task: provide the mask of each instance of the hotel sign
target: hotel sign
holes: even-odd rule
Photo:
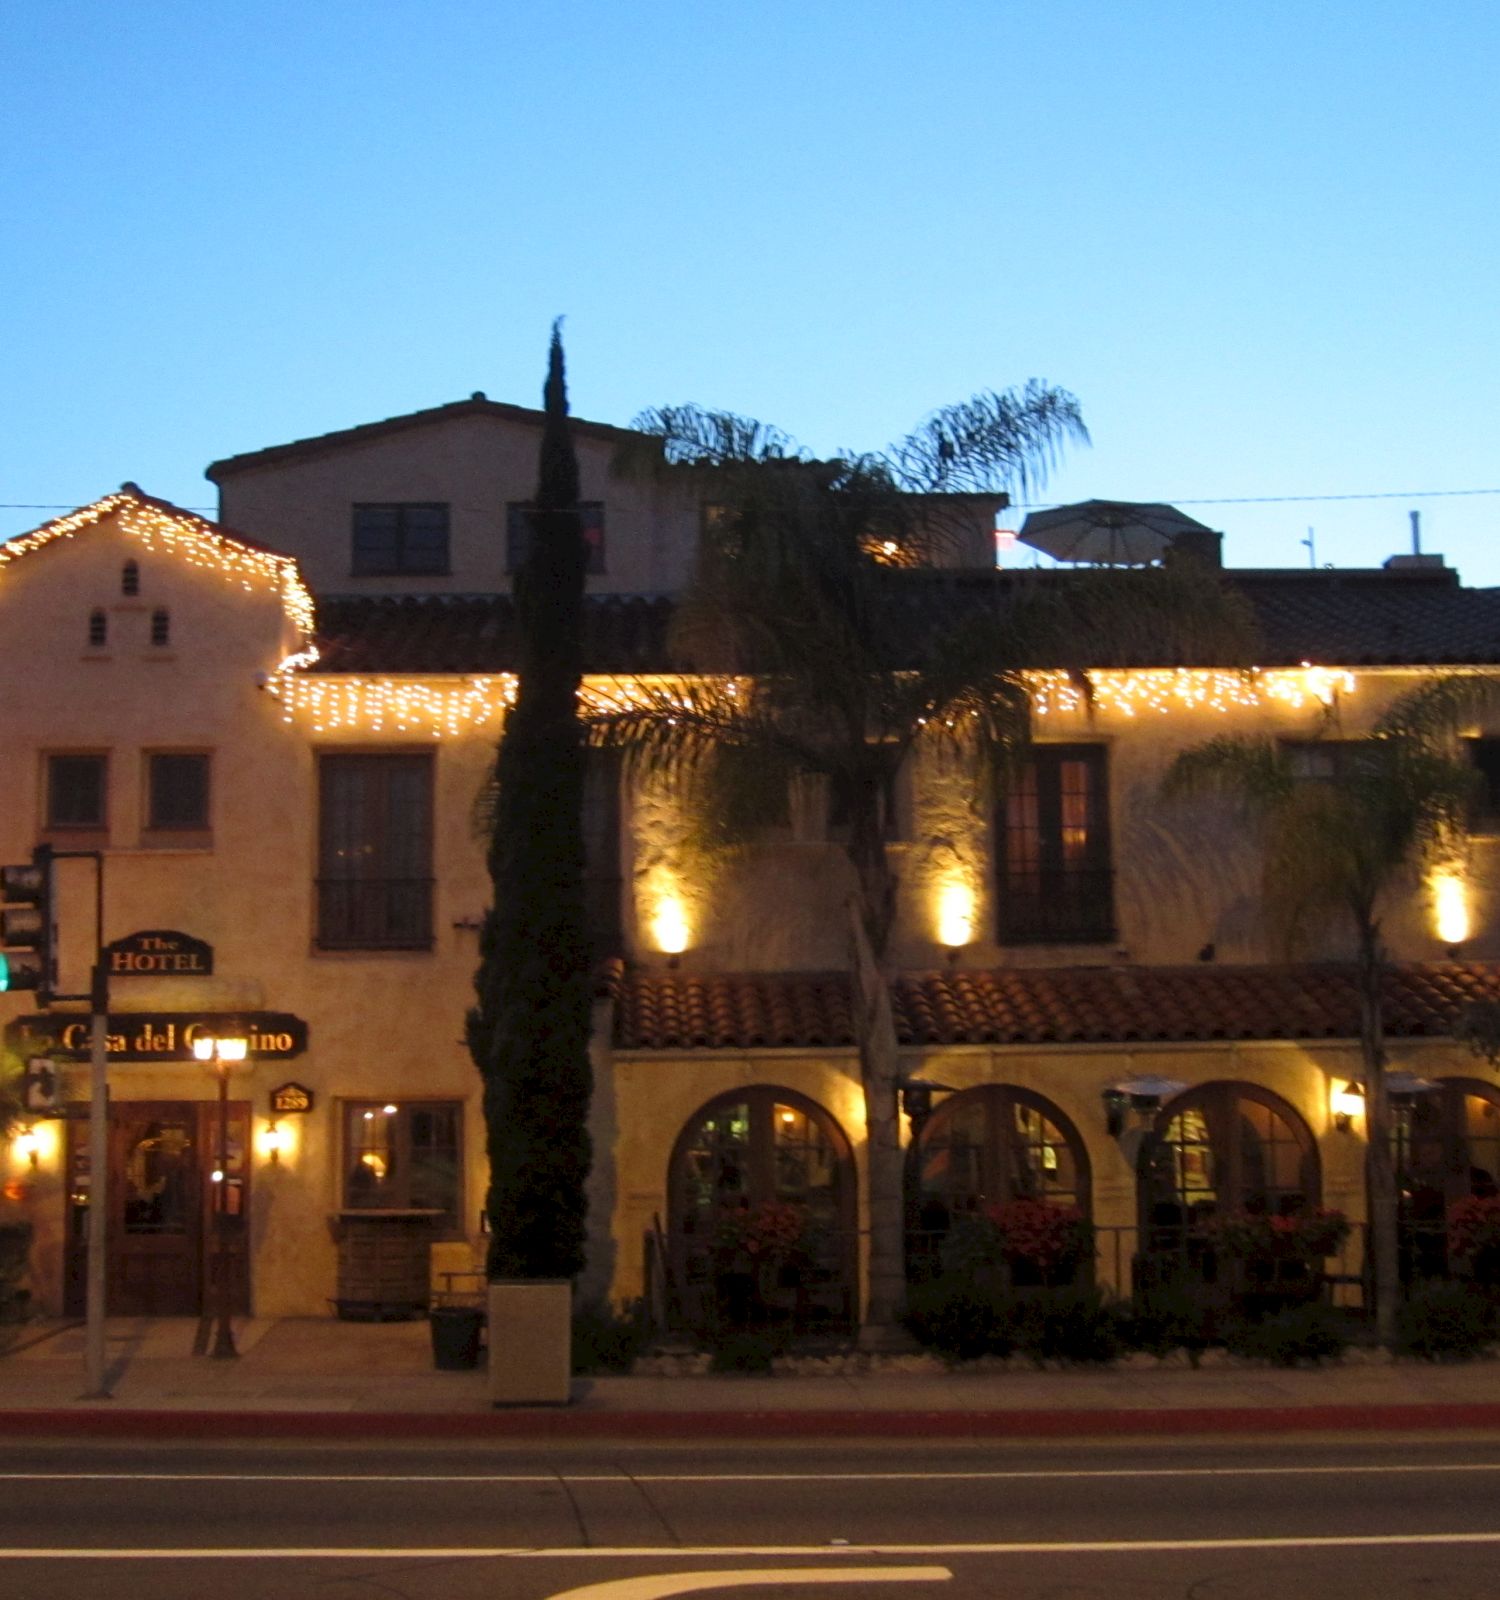
[[[169,1063],[194,1061],[193,1040],[206,1036],[234,1034],[247,1039],[249,1063],[259,1059],[289,1059],[307,1050],[308,1026],[304,1020],[288,1013],[248,1012],[110,1013],[106,1023],[106,1060],[123,1063]],[[24,1056],[43,1052],[68,1061],[87,1061],[91,1046],[91,1018],[76,1014],[25,1015],[6,1027],[6,1042]]]
[[[214,968],[213,947],[207,943],[175,930],[146,930],[127,935],[105,946],[106,969],[109,977],[150,976],[198,977],[212,975]]]

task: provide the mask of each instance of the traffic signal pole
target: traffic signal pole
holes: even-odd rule
[[[86,1399],[106,1399],[111,1397],[108,1381],[105,1320],[106,1290],[108,1134],[109,1123],[107,1062],[108,986],[102,948],[93,967],[91,987],[89,1151],[90,1161],[86,1293]]]

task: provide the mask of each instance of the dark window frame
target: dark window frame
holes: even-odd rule
[[[465,1209],[464,1100],[452,1097],[393,1097],[389,1099],[346,1099],[342,1104],[341,1144],[343,1155],[340,1201],[345,1210],[438,1210],[443,1214],[433,1224],[439,1237],[461,1236]],[[451,1172],[443,1186],[449,1192],[439,1195],[414,1184],[422,1165],[417,1156],[422,1150],[451,1154]],[[414,1140],[414,1123],[423,1116],[445,1115],[451,1118],[451,1138],[422,1144]],[[385,1152],[391,1157],[381,1177],[361,1180],[360,1171],[373,1172],[364,1157]],[[374,1132],[389,1135],[384,1139],[361,1136],[367,1121]]]
[[[109,824],[109,796],[110,760],[108,752],[90,751],[48,751],[43,756],[43,826],[48,833],[99,834],[107,832]],[[61,817],[58,810],[58,766],[66,762],[95,764],[97,771],[97,813],[89,817]]]
[[[1110,818],[1109,747],[1104,743],[1032,745],[1023,768],[1012,777],[996,808],[995,861],[997,939],[1000,944],[1103,944],[1117,938]],[[1081,800],[1083,808],[1081,849],[1067,840],[1069,805]],[[1082,776],[1082,794],[1065,786]]]
[[[587,576],[597,576],[606,573],[606,534],[605,503],[601,501],[580,501],[578,507],[583,523],[583,534],[588,547]],[[527,536],[530,531],[527,519],[536,509],[531,501],[512,501],[506,503],[506,572],[513,577],[519,569],[529,549]]]
[[[1500,735],[1480,735],[1462,739],[1464,751],[1477,776],[1476,793],[1470,824],[1471,832],[1483,834],[1500,833]]]
[[[87,642],[89,649],[103,649],[108,647],[109,620],[107,611],[103,608],[95,608],[90,611],[88,622]]]
[[[145,754],[145,782],[144,829],[151,834],[189,833],[201,835],[211,831],[212,811],[212,758],[209,752],[198,750],[147,750]],[[194,820],[162,820],[164,812],[173,810],[171,803],[163,804],[164,795],[158,788],[158,774],[167,771],[165,764],[173,762],[200,762],[202,772],[201,803]]]
[[[319,950],[430,951],[434,943],[434,823],[435,763],[432,751],[351,752],[324,749],[318,756],[318,818],[315,945]],[[416,815],[408,820],[397,814],[403,800],[417,799]]]
[[[351,577],[443,577],[451,575],[451,519],[449,502],[402,501],[398,502],[355,502],[351,509]],[[420,514],[441,514],[441,554],[423,553],[419,546],[419,530],[415,525]],[[389,550],[378,547],[372,522],[380,514],[390,515]]]

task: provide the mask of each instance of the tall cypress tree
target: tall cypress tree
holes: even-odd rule
[[[582,625],[586,554],[578,506],[579,474],[568,418],[560,321],[552,326],[538,480],[529,544],[515,577],[514,599],[518,644],[517,700],[506,716],[496,762],[496,794],[488,856],[494,898],[481,934],[475,1005],[467,1020],[468,1047],[483,1079],[490,1177],[487,1210],[491,1232],[487,1263],[489,1277],[573,1278],[585,1264],[586,1180],[592,1155],[587,1123],[591,1095],[589,954],[585,923],[583,818],[584,744],[577,697],[582,674]]]

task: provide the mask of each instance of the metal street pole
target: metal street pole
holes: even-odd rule
[[[93,969],[91,992],[89,1164],[90,1176],[88,1207],[86,1301],[86,1399],[111,1398],[106,1369],[106,1279],[108,1132],[109,1128],[107,1058],[108,1001],[106,970],[101,951]]]
[[[209,1356],[218,1359],[234,1358],[238,1354],[233,1337],[227,1228],[228,1224],[227,1211],[229,1176],[228,1109],[229,1061],[223,1051],[224,1041],[217,1041],[216,1059],[218,1078],[218,1180],[215,1201],[215,1252],[216,1260],[214,1294],[217,1318],[214,1344]]]

